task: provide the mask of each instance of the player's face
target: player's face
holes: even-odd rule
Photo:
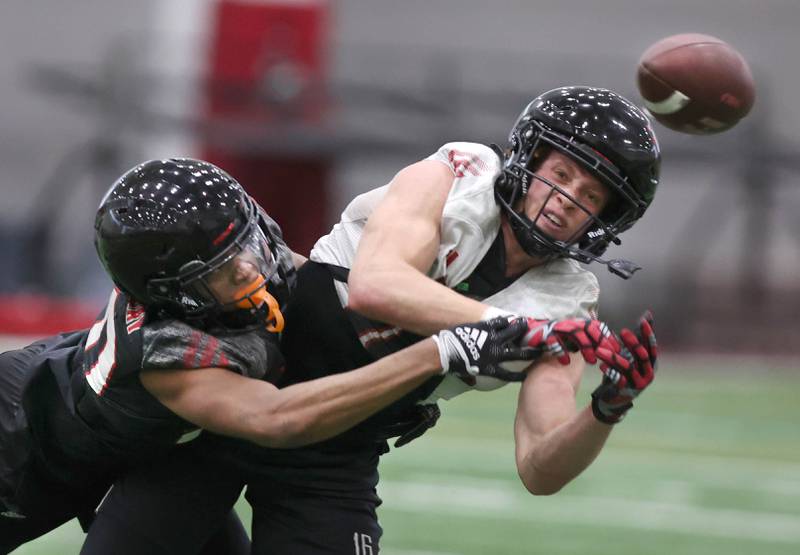
[[[208,285],[217,300],[222,304],[228,304],[233,303],[249,292],[245,290],[252,284],[259,284],[263,279],[256,256],[248,250],[244,250],[210,274],[205,278]]]
[[[266,237],[260,230],[256,230],[246,240],[235,255],[203,278],[208,289],[216,301],[223,306],[223,311],[250,310],[264,308],[269,309],[265,319],[268,331],[281,332],[285,323],[277,300],[268,290],[270,280],[278,270],[277,262],[271,253]]]
[[[571,243],[578,239],[591,223],[591,216],[598,216],[610,199],[610,192],[606,186],[574,160],[558,151],[550,151],[535,174],[559,187],[572,199],[555,190],[540,179],[533,179],[524,201],[524,212],[534,223],[538,229],[555,240]]]

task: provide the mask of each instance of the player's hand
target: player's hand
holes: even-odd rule
[[[603,374],[602,382],[592,394],[592,407],[595,417],[602,422],[612,424],[619,422],[633,405],[633,401],[642,391],[648,387],[655,377],[657,358],[657,343],[653,328],[653,314],[648,311],[639,320],[639,330],[636,334],[626,328],[619,333],[623,346],[620,353],[615,353],[602,347],[596,350],[597,357],[602,361],[600,367]]]
[[[542,352],[522,345],[522,339],[529,331],[526,318],[499,317],[494,319],[468,324],[463,324],[441,331],[432,337],[438,347],[443,374],[454,374],[464,378],[474,377],[479,375],[492,377],[505,381],[523,381],[527,373],[509,371],[500,367],[498,363],[513,360],[533,360],[541,356]]]
[[[597,349],[602,348],[613,353],[620,353],[620,346],[617,340],[606,324],[600,320],[588,319],[539,320],[528,317],[528,324],[529,330],[523,340],[524,346],[550,354],[563,365],[570,364],[569,352],[579,352],[589,364],[597,363]]]

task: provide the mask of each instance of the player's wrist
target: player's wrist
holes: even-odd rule
[[[608,410],[608,408],[602,406],[602,401],[595,397],[592,398],[591,407],[592,413],[595,419],[601,423],[609,425],[614,425],[620,422],[624,418],[626,411],[621,414],[616,414]]]
[[[450,352],[448,349],[445,339],[441,335],[448,330],[444,330],[436,334],[432,335],[430,338],[435,347],[436,354],[435,355],[438,362],[437,374],[447,374],[449,369],[449,360]]]
[[[417,362],[415,367],[419,373],[429,377],[433,377],[442,374],[441,362],[438,345],[432,336],[431,336],[413,345],[414,354],[414,358]]]
[[[629,399],[621,399],[619,391],[606,379],[592,392],[591,397],[592,401],[591,406],[594,417],[599,421],[605,424],[613,425],[618,423],[623,420],[628,410],[634,405]]]
[[[496,307],[492,306],[488,306],[484,311],[481,316],[480,320],[485,321],[493,319],[499,317],[506,317],[504,316],[516,317],[518,314]]]

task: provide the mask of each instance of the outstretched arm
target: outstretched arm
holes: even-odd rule
[[[596,350],[603,376],[600,386],[593,392],[591,402],[577,412],[575,397],[585,362],[575,356],[567,367],[560,366],[552,359],[544,359],[531,371],[521,388],[515,424],[516,460],[519,474],[528,491],[538,495],[547,495],[555,493],[577,476],[593,462],[603,447],[615,423],[619,422],[633,405],[633,400],[653,382],[657,357],[657,345],[654,332],[652,315],[648,312],[640,319],[638,334],[624,328],[621,333],[622,345],[600,344]]]
[[[456,326],[362,368],[278,389],[269,383],[244,377],[228,370],[217,368],[141,372],[141,380],[145,388],[174,413],[204,429],[249,440],[265,446],[287,448],[322,441],[348,429],[404,395],[427,379],[444,371],[463,376],[483,375],[516,381],[524,375],[503,370],[496,364],[502,361],[525,359],[529,360],[540,355],[540,351],[519,344],[529,330],[527,319],[498,318],[493,320]]]
[[[200,427],[216,433],[238,437],[269,447],[289,448],[322,441],[346,430],[402,396],[442,370],[436,345],[430,338],[411,347],[359,369],[279,389],[264,381],[247,378],[225,369],[215,368],[141,372],[141,380],[146,389],[177,415]]]
[[[540,362],[530,373],[521,387],[515,424],[516,459],[519,476],[526,487],[534,495],[547,495],[555,493],[577,476],[597,457],[613,427],[595,420],[590,405],[576,411],[576,394],[585,363],[580,357],[573,357],[568,366],[562,366],[551,359]]]

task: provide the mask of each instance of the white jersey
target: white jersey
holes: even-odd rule
[[[494,198],[494,181],[500,170],[500,158],[487,146],[474,143],[457,142],[446,144],[427,159],[444,163],[453,171],[455,178],[444,207],[441,226],[441,241],[436,258],[427,273],[429,277],[453,288],[471,275],[491,246],[499,231],[502,213]],[[531,269],[506,288],[484,300],[486,304],[538,319],[584,318],[596,316],[599,289],[596,277],[572,259],[559,258]],[[311,260],[350,268],[364,227],[369,216],[385,195],[388,184],[356,197],[345,209],[340,220],[329,233],[317,242],[310,255]],[[473,388],[454,376],[447,376],[426,402],[449,398]],[[336,281],[336,290],[344,307],[347,303],[347,284]],[[480,389],[492,389],[506,382],[482,380]]]

